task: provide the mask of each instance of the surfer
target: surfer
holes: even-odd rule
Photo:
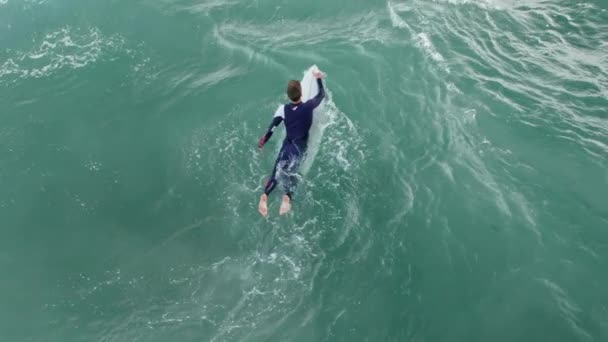
[[[270,138],[275,128],[284,120],[286,135],[276,161],[271,175],[265,185],[264,192],[261,196],[258,209],[263,216],[267,216],[267,204],[268,196],[279,182],[284,192],[279,212],[282,216],[291,210],[291,198],[296,185],[297,179],[296,171],[306,150],[309,133],[312,123],[313,111],[321,102],[325,96],[325,92],[322,81],[324,74],[318,70],[314,70],[313,75],[316,79],[319,90],[315,97],[305,102],[301,102],[302,91],[300,82],[295,80],[288,81],[286,92],[290,102],[279,107],[275,113],[272,121],[267,131],[260,139],[258,146],[260,150]]]

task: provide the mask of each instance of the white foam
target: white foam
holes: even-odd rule
[[[449,180],[453,183],[455,182],[455,179],[454,179],[452,167],[446,162],[438,162],[439,167]]]
[[[486,0],[433,0],[434,2],[445,3],[452,5],[474,5],[479,7],[483,9],[500,9],[499,1],[495,0],[494,1]],[[513,4],[515,4],[517,0],[512,0]]]
[[[437,50],[433,44],[427,33],[423,32],[418,33],[407,24],[407,22],[400,17],[396,11],[403,10],[403,9],[393,4],[389,1],[387,4],[387,8],[390,19],[393,27],[406,29],[416,39],[417,45],[427,55],[434,61],[441,65],[445,71],[449,73],[449,68],[445,64],[445,60],[443,56]],[[409,10],[409,8],[404,9]]]
[[[207,87],[212,86],[219,83],[224,80],[235,77],[242,74],[244,72],[241,68],[232,66],[225,66],[217,70],[210,73],[206,73],[202,76],[197,78],[191,82],[190,86],[195,88],[202,87]]]
[[[444,62],[444,58],[441,54],[437,52],[434,46],[426,33],[422,32],[417,35],[419,46],[423,48],[428,54],[431,58],[437,62]]]
[[[105,53],[109,50],[114,50],[124,46],[124,41],[120,36],[105,37],[96,27],[83,32],[66,27],[47,34],[39,44],[28,51],[17,51],[3,63],[0,69],[0,82],[13,82],[19,79],[46,77],[61,69],[67,68],[76,69],[84,67],[95,62]]]
[[[24,0],[24,3],[28,5],[40,5],[44,4],[49,0]],[[4,0],[6,1],[8,0]]]
[[[271,65],[277,67],[286,72],[288,72],[284,65],[280,64],[275,60],[268,56],[243,43],[234,42],[225,36],[225,31],[229,29],[223,25],[218,27],[214,27],[213,31],[213,35],[219,45],[223,47],[228,50],[235,51],[239,52],[243,54],[251,61],[259,61],[265,64]]]
[[[234,5],[239,3],[237,1],[215,0],[209,0],[197,4],[186,6],[179,9],[186,11],[190,13],[196,13],[194,14],[201,13],[206,14],[211,11],[215,9]]]
[[[298,50],[296,55],[291,51],[290,57],[295,58],[301,53],[312,54],[311,49],[302,49],[302,46],[310,46],[324,42],[333,41],[344,41],[356,44],[361,44],[369,42],[386,42],[391,40],[391,30],[384,27],[382,21],[384,14],[371,11],[359,15],[303,21],[285,19],[272,21],[265,24],[253,24],[241,21],[235,22],[226,22],[219,24],[216,30],[224,40],[229,40],[240,46],[250,46],[261,51],[273,51],[273,53],[283,53],[281,48],[293,47]],[[289,28],[305,25],[306,30],[296,31]]]
[[[445,60],[443,56],[437,50],[426,33],[422,32],[417,34],[418,45],[432,60],[436,62],[442,67],[445,72],[450,73],[449,68],[445,64]]]
[[[590,340],[591,338],[590,334],[581,326],[579,317],[578,316],[582,311],[573,299],[568,295],[566,291],[553,281],[545,278],[540,278],[539,280],[548,290],[560,311],[560,315],[577,334],[584,340]]]
[[[387,2],[387,7],[389,14],[390,19],[393,26],[399,28],[405,28],[410,29],[409,25],[396,13],[395,9],[391,3],[392,2]]]

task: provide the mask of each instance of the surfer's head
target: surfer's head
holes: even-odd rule
[[[300,82],[296,80],[290,80],[288,83],[287,88],[287,92],[286,90],[289,99],[293,102],[299,102],[301,98],[302,93],[301,86]]]

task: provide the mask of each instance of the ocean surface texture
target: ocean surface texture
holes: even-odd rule
[[[0,0],[0,341],[88,342],[259,341],[336,342],[608,342],[608,1],[604,0],[81,0]],[[287,80],[299,79],[313,63],[326,72],[328,99],[315,124],[308,158],[288,217],[279,216],[280,190],[270,196],[268,220],[257,213],[257,202],[281,144],[282,126],[261,152],[256,145],[284,96]]]

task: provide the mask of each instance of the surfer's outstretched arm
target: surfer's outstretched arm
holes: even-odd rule
[[[316,96],[308,101],[307,103],[311,105],[313,109],[319,106],[321,102],[325,97],[325,91],[322,80],[323,74],[319,74],[321,75],[315,75],[319,90]]]
[[[268,128],[267,132],[261,137],[259,142],[258,145],[259,148],[262,148],[267,141],[269,140],[272,135],[275,128],[283,121],[284,117],[284,111],[283,106],[280,106],[277,110],[269,127]]]

